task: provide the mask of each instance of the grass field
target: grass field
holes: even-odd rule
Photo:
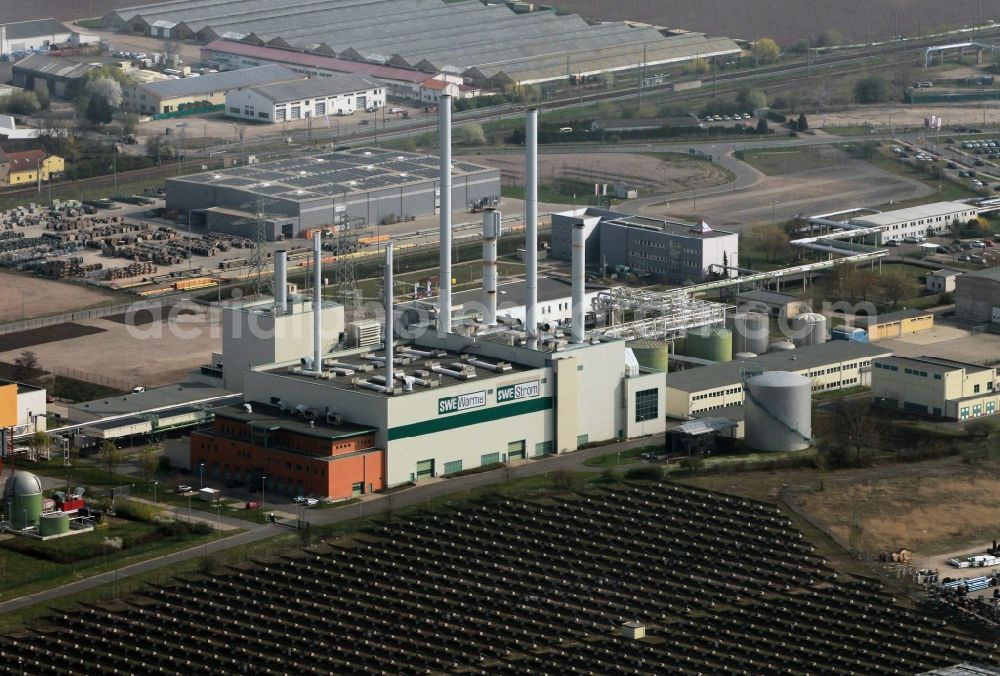
[[[831,147],[821,146],[808,146],[799,148],[754,149],[737,153],[738,157],[763,173],[770,176],[794,174],[814,169],[838,165],[845,157],[840,150]]]
[[[952,463],[946,471],[929,468],[920,472],[901,472],[894,476],[867,479],[862,475],[853,480],[824,482],[822,490],[799,493],[797,499],[807,511],[833,533],[861,551],[873,553],[905,547],[925,554],[946,552],[973,542],[986,540],[997,535],[996,524],[1000,516],[1000,506],[994,498],[1000,489],[1000,476],[995,475],[996,467],[991,466],[988,472],[984,466],[976,468]]]

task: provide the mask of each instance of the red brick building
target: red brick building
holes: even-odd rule
[[[281,412],[276,408],[253,403],[249,412],[242,406],[216,409],[213,429],[191,433],[191,462],[194,469],[205,463],[205,477],[223,481],[239,481],[258,486],[263,476],[266,491],[289,495],[313,495],[341,499],[380,490],[384,487],[385,467],[384,450],[375,447],[375,432],[373,428],[346,423],[334,424],[321,420],[313,421]]]

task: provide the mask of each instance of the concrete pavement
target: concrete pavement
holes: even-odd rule
[[[431,499],[472,489],[560,470],[599,472],[596,468],[585,467],[584,462],[590,458],[642,446],[663,446],[664,434],[657,434],[646,437],[608,444],[563,455],[552,455],[491,471],[448,479],[429,481],[401,491],[383,495],[374,495],[354,504],[323,510],[305,511],[307,520],[312,526],[331,525],[411,506]],[[30,595],[13,598],[0,604],[0,613],[9,612],[113,583],[184,561],[261,541],[284,532],[271,524],[256,524],[240,521],[239,525],[250,529],[238,534],[111,571]]]

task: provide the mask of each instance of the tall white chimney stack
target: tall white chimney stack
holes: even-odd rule
[[[483,267],[482,271],[485,309],[484,318],[484,323],[489,326],[496,326],[497,306],[497,288],[498,274],[497,270],[498,238],[501,233],[501,213],[494,208],[486,208],[483,214]]]
[[[275,253],[274,290],[275,309],[274,314],[277,316],[283,315],[287,313],[288,300],[287,293],[288,286],[287,279],[287,250],[280,250]]]
[[[583,343],[585,339],[585,309],[584,305],[585,287],[585,225],[581,223],[575,223],[572,229],[572,243],[571,266],[572,287],[571,292],[572,311],[571,320],[571,343]]]
[[[525,190],[525,254],[526,276],[525,298],[526,312],[525,327],[528,346],[531,350],[537,348],[538,325],[537,310],[537,250],[538,246],[537,223],[537,125],[538,113],[537,109],[528,109],[526,120],[526,167]]]
[[[313,235],[314,251],[314,283],[313,306],[313,325],[314,351],[313,365],[314,371],[318,373],[322,372],[322,359],[323,355],[322,346],[322,261],[321,232],[317,231]]]
[[[394,382],[394,322],[393,275],[393,242],[387,242],[385,249],[385,291],[384,306],[385,316],[384,327],[385,333],[384,338],[386,365],[386,372],[385,376],[387,392],[392,390]]]
[[[442,95],[439,100],[440,189],[439,236],[440,241],[439,260],[440,275],[438,299],[438,332],[449,333],[451,329],[451,282],[452,278],[451,259],[452,212],[451,201],[452,184],[451,175],[451,95]]]

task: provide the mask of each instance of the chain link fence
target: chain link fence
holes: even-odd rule
[[[130,391],[134,385],[130,382],[112,377],[60,366],[54,366],[50,371],[55,375],[104,386],[123,391]]]

